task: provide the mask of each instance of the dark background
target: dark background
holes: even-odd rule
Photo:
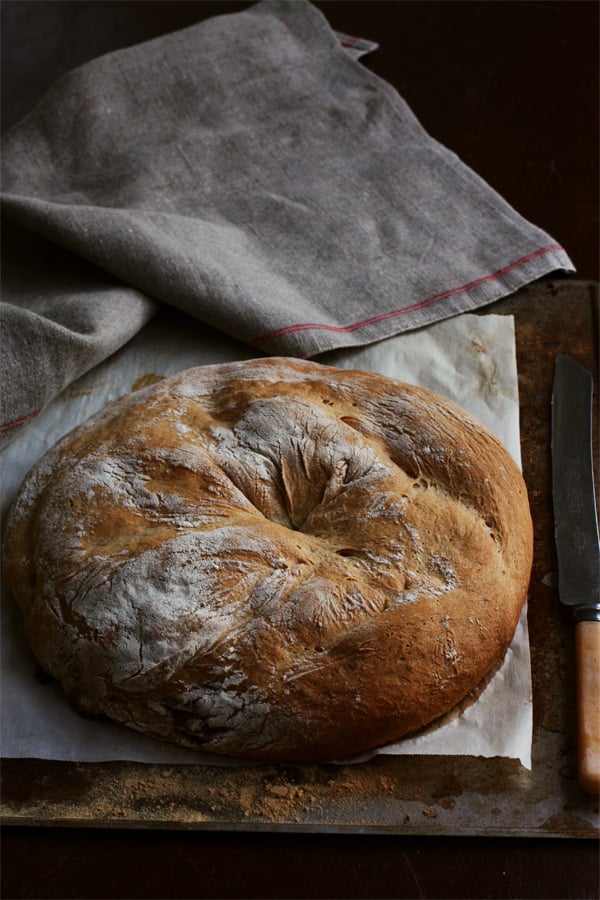
[[[317,3],[334,29],[376,40],[381,48],[362,62],[397,88],[430,134],[449,147],[524,215],[562,244],[576,264],[578,279],[598,279],[598,110],[599,106],[598,9],[597,2],[478,2],[422,0],[339,0]],[[376,836],[372,835],[233,833],[5,828],[2,834],[2,898],[263,897],[538,898],[596,898],[598,894],[598,847],[590,840]],[[2,129],[8,128],[26,114],[53,79],[94,56],[189,25],[213,15],[245,8],[248,3],[145,0],[101,2],[94,0],[2,0]]]

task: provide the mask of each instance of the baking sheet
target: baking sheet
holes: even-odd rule
[[[520,464],[518,385],[515,354],[514,322],[511,316],[479,316],[466,314],[407,335],[398,336],[364,348],[322,354],[318,361],[343,367],[372,370],[429,388],[460,404],[496,434]],[[115,724],[84,720],[69,707],[58,686],[35,676],[36,666],[24,639],[19,612],[10,596],[5,596],[2,603],[1,753],[3,757],[86,761],[133,760],[142,762],[219,764],[238,766],[240,762],[155,742]],[[4,515],[25,473],[56,440],[112,399],[194,365],[205,365],[260,355],[195,321],[165,309],[126,347],[65,390],[2,454],[3,478],[2,511]],[[379,750],[384,755],[422,754],[516,758],[525,769],[531,768],[532,715],[530,660],[526,610],[502,667],[476,702],[448,724],[426,735]]]

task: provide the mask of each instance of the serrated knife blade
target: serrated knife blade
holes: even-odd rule
[[[574,615],[577,676],[578,734],[578,763],[580,784],[587,791],[594,793],[600,792],[600,547],[593,471],[592,416],[593,378],[586,369],[566,354],[559,354],[555,361],[552,401],[552,489],[560,600],[572,608]]]

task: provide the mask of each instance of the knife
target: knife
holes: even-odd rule
[[[596,501],[594,487],[592,440],[592,405],[593,383],[592,376],[584,367],[565,354],[559,354],[555,361],[552,401],[552,484],[556,549],[557,547],[559,593],[561,601],[572,608],[574,616],[577,684],[578,740],[578,763],[579,783],[586,792],[595,793],[600,792],[600,550]]]

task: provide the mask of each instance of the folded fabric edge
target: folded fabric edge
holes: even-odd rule
[[[29,392],[29,397],[22,396],[15,403],[8,397],[3,398],[5,404],[0,407],[0,414],[6,418],[0,418],[0,452],[6,448],[20,432],[40,415],[49,403],[62,393],[74,381],[94,368],[130,341],[150,320],[160,310],[161,304],[145,297],[144,308],[132,322],[130,326],[116,341],[106,341],[97,345],[88,344],[83,359],[70,372],[62,372],[56,386],[49,386],[47,379],[34,396]],[[67,331],[59,322],[52,322],[58,330]]]
[[[311,355],[342,347],[370,343],[392,336],[396,333],[429,324],[481,306],[502,298],[537,279],[556,270],[574,273],[576,269],[563,247],[556,242],[525,254],[496,270],[451,288],[437,292],[402,306],[378,313],[364,319],[342,325],[323,322],[295,322],[259,335],[250,341],[253,347],[272,353],[278,348],[290,353],[289,339],[295,335],[305,335],[311,332],[310,340],[313,345],[305,351],[297,339],[298,346],[293,349],[299,355]],[[419,314],[428,309],[427,320],[399,326],[398,321]],[[487,297],[481,298],[481,288],[486,289]],[[437,306],[443,301],[447,301],[444,309]],[[369,333],[356,334],[364,329],[370,329]]]

